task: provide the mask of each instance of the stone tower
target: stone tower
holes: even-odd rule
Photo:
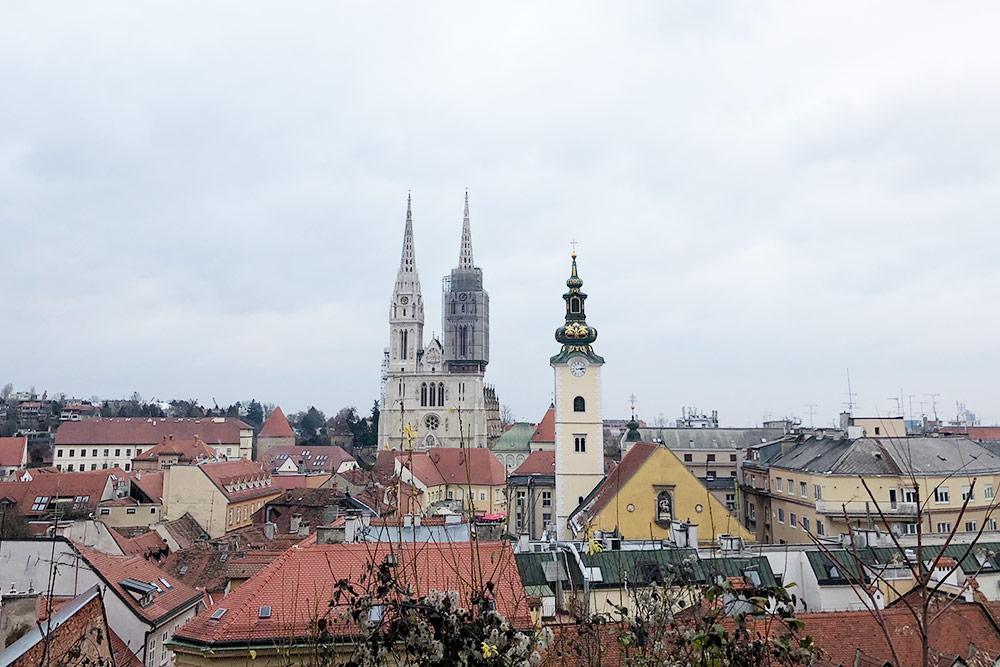
[[[408,198],[402,255],[390,307],[390,338],[383,363],[383,386],[378,436],[380,449],[425,449],[431,447],[486,447],[489,441],[489,411],[498,402],[492,393],[492,402],[487,400],[484,374],[488,359],[488,296],[483,287],[482,270],[474,265],[467,192],[458,265],[445,280],[442,289],[444,343],[433,337],[425,346],[423,340],[424,310],[415,260],[411,202]]]
[[[556,331],[555,338],[562,345],[559,353],[549,360],[555,374],[555,418],[556,528],[558,539],[573,539],[567,519],[604,477],[603,434],[600,373],[605,360],[594,352],[592,344],[597,339],[597,330],[587,324],[584,305],[587,296],[581,290],[584,281],[579,277],[575,251],[572,256],[571,274],[566,284],[569,289],[563,296],[566,303],[565,324]]]
[[[463,225],[458,265],[444,282],[442,297],[442,329],[444,336],[445,359],[450,372],[482,374],[489,360],[489,295],[483,288],[483,271],[474,265],[470,223],[468,191],[466,192]]]

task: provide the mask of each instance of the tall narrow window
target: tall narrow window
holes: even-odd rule
[[[445,404],[445,397],[444,384],[439,382],[438,391],[438,405],[443,408]]]
[[[421,383],[421,407],[427,406],[427,383]]]
[[[463,357],[467,356],[468,352],[467,330],[467,326],[459,326],[459,354]]]
[[[408,331],[400,331],[400,343],[401,359],[408,359]]]
[[[436,385],[433,383],[430,384],[429,402],[431,406],[436,405]]]
[[[574,412],[586,412],[585,404],[585,400],[582,396],[578,396],[574,398]]]
[[[575,452],[586,452],[586,435],[574,435],[574,446]]]

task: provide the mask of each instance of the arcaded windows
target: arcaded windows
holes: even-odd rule
[[[586,436],[581,434],[579,435],[574,435],[574,448],[575,452],[586,452]]]

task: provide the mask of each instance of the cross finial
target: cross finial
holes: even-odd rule
[[[635,405],[637,398],[633,392],[629,397],[628,396],[631,405],[632,415],[634,419],[635,413]]]
[[[576,256],[576,247],[577,243],[575,239],[570,242],[572,247],[572,256],[575,260]]]

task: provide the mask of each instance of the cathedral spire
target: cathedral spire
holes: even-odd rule
[[[468,189],[466,189],[465,198],[464,214],[462,235],[458,268],[461,269],[474,269],[474,265],[471,232],[469,208],[469,198]]]
[[[408,192],[406,219],[403,243],[399,273],[416,273],[415,256],[414,250],[411,202],[411,194]]]

